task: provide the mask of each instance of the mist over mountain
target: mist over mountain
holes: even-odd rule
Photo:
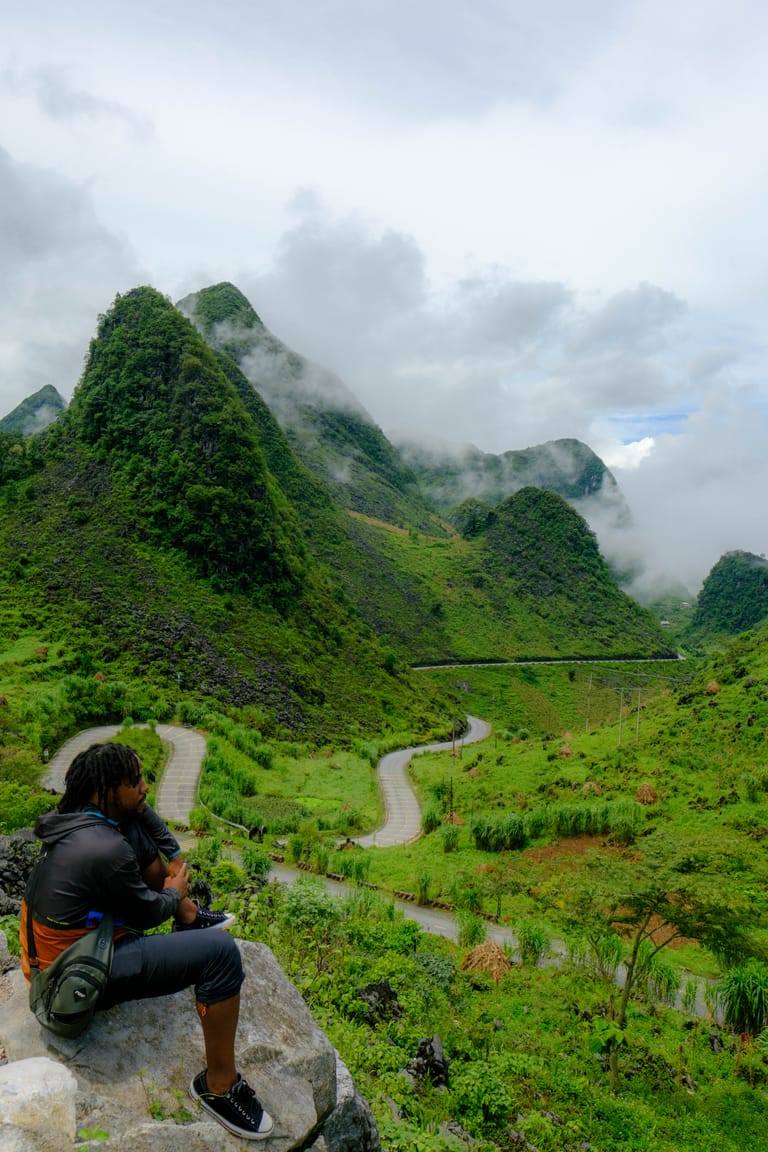
[[[28,396],[0,421],[0,431],[30,435],[42,431],[57,419],[59,415],[66,407],[66,402],[53,385],[45,385],[36,392]]]
[[[620,591],[583,519],[559,495],[528,486],[494,507],[477,532],[459,533],[433,512],[415,474],[338,380],[313,368],[270,335],[238,289],[222,283],[184,302],[215,346],[168,300],[149,287],[126,292],[101,319],[71,405],[42,437],[14,442],[3,528],[8,554],[29,558],[12,566],[18,580],[29,582],[24,594],[67,604],[93,634],[109,629],[108,652],[142,654],[137,667],[172,669],[232,698],[280,700],[281,714],[307,717],[341,683],[344,661],[353,660],[376,697],[379,672],[407,663],[570,655],[592,656],[673,654],[657,622]],[[551,472],[577,491],[593,489],[604,473],[596,459],[576,445],[563,454],[548,452]],[[34,493],[35,516],[20,521],[15,483]],[[262,388],[248,379],[234,357],[247,367],[263,366]],[[571,465],[580,451],[584,461],[580,478]],[[339,460],[347,460],[347,475],[338,478]],[[165,640],[158,645],[150,635],[154,626]]]
[[[412,438],[403,438],[397,442],[403,459],[416,475],[427,498],[442,514],[451,518],[451,511],[468,500],[478,500],[492,507],[524,487],[531,486],[560,494],[581,514],[602,539],[617,531],[631,530],[630,511],[613,476],[604,463],[588,446],[573,438],[560,439],[525,449],[496,454],[482,452],[473,445],[423,444]]]
[[[273,411],[297,454],[346,508],[390,522],[435,528],[414,476],[403,464],[399,455],[357,399],[335,375],[295,353],[268,331],[247,299],[232,285],[224,282],[185,297],[177,306],[196,324],[208,343],[231,357]]]

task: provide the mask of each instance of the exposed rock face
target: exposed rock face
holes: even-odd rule
[[[240,1142],[200,1111],[186,1093],[190,1080],[205,1064],[202,1036],[190,991],[121,1005],[98,1015],[84,1035],[73,1040],[56,1037],[40,1027],[29,1010],[27,988],[20,970],[8,974],[11,994],[3,1005],[0,1040],[11,1063],[4,1068],[6,1087],[0,1079],[0,1142],[3,1148],[52,1152],[72,1147],[76,1128],[99,1129],[109,1134],[108,1147],[115,1152],[211,1152],[234,1148]],[[238,1065],[276,1122],[274,1134],[259,1145],[267,1152],[313,1149],[317,1152],[380,1152],[375,1120],[327,1038],[317,1027],[299,993],[283,974],[268,947],[240,941],[247,980],[243,987],[237,1042]],[[19,1079],[15,1062],[43,1062],[53,1085],[50,1108],[39,1104],[40,1131],[24,1132],[13,1120],[13,1084]],[[63,1143],[49,1143],[45,1122],[55,1103],[63,1118],[58,1125]],[[68,1069],[73,1078],[69,1091],[72,1107],[68,1114],[66,1082],[56,1069]],[[0,932],[0,954],[6,943]],[[36,1073],[38,1085],[47,1081]]]
[[[29,829],[18,832],[12,836],[0,835],[0,915],[13,915],[19,912],[21,899],[28,875],[38,855],[38,847],[32,831]]]
[[[0,1146],[7,1152],[70,1152],[76,1131],[75,1098],[77,1084],[76,1079],[70,1070],[45,1058],[37,1057],[0,1067]]]

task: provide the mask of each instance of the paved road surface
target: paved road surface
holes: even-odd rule
[[[362,847],[388,847],[410,843],[421,835],[421,812],[419,803],[409,780],[407,768],[414,754],[432,751],[448,751],[455,745],[450,741],[394,751],[383,757],[378,766],[378,775],[385,806],[386,817],[384,825],[373,833],[355,840]],[[491,726],[485,721],[468,715],[469,729],[463,740],[455,742],[457,747],[485,739],[490,734]]]
[[[362,846],[388,847],[410,842],[421,834],[421,815],[419,803],[408,778],[407,767],[413,755],[420,752],[449,750],[454,742],[446,742],[395,751],[382,758],[377,768],[386,812],[385,824],[372,834],[356,841]],[[191,808],[195,807],[197,786],[206,746],[205,738],[193,729],[159,724],[156,729],[158,736],[170,746],[170,756],[159,786],[156,807],[159,814],[166,821],[188,825]],[[65,773],[74,756],[94,743],[107,740],[121,731],[119,724],[89,729],[78,734],[63,745],[50,761],[43,785],[58,792],[63,792]],[[457,746],[485,739],[492,729],[488,723],[475,717],[468,717],[469,730]]]
[[[201,734],[191,729],[167,725],[157,725],[156,733],[170,748],[170,754],[158,790],[156,808],[160,816],[168,822],[188,824],[191,809],[195,806],[197,785],[206,748],[206,740]],[[65,773],[72,760],[78,753],[91,745],[111,738],[121,732],[121,725],[110,725],[85,730],[66,742],[50,761],[43,785],[63,794]]]

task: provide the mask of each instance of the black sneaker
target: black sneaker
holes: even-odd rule
[[[218,1095],[209,1091],[206,1079],[206,1073],[204,1070],[192,1080],[189,1090],[191,1096],[215,1119],[228,1130],[244,1139],[264,1139],[272,1133],[274,1126],[272,1119],[261,1105],[253,1091],[241,1075],[226,1094]]]
[[[172,931],[180,931],[211,928],[224,929],[231,927],[236,922],[236,917],[233,913],[214,911],[198,906],[198,911],[194,920],[189,923],[176,922]]]

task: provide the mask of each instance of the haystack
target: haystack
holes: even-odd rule
[[[501,946],[493,941],[486,941],[469,952],[461,964],[461,969],[465,971],[474,971],[478,970],[490,973],[498,985],[503,975],[510,970],[511,965]]]

